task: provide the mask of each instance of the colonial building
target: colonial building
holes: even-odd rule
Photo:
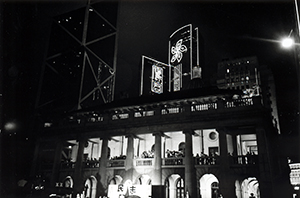
[[[104,60],[93,51],[93,45],[102,38],[88,38],[89,34],[80,35],[83,39],[80,43],[85,47],[77,51],[73,49],[72,54],[84,63],[79,65],[83,74],[80,83],[78,108],[62,115],[47,116],[49,121],[43,123],[36,145],[32,173],[41,179],[35,189],[49,196],[55,196],[91,198],[106,197],[115,198],[119,197],[204,198],[249,198],[288,197],[289,176],[284,170],[286,160],[277,155],[278,147],[277,141],[278,125],[274,120],[270,103],[270,80],[261,80],[269,78],[263,71],[259,76],[259,63],[251,64],[248,69],[245,65],[243,70],[227,66],[224,62],[219,64],[218,88],[203,84],[201,72],[205,67],[200,59],[198,29],[189,24],[175,31],[169,38],[169,59],[167,64],[148,58],[142,70],[140,97],[128,98],[113,101],[114,72],[116,68],[114,58]],[[67,56],[63,56],[60,66],[56,66],[62,53],[53,54],[47,60],[46,65],[53,70],[59,68],[69,60]],[[89,5],[85,10],[78,10],[78,13],[94,16],[100,16],[97,6]],[[105,38],[116,35],[114,26],[105,19],[101,27],[108,27]],[[57,24],[66,23],[75,18],[65,15],[56,19]],[[98,98],[103,99],[103,104],[89,105]],[[252,89],[255,83],[255,94],[243,93],[248,89]],[[85,77],[89,70],[93,80]],[[87,93],[85,87],[96,87]],[[88,30],[88,20],[83,27]],[[71,35],[76,33],[64,28]],[[251,56],[250,61],[257,60]],[[73,80],[74,75],[70,73]]]
[[[282,176],[281,163],[276,154],[276,132],[269,109],[264,107],[260,96],[250,98],[232,99],[233,91],[203,88],[188,91],[120,101],[89,110],[75,112],[67,117],[51,124],[46,122],[42,135],[37,143],[34,167],[35,174],[42,175],[50,181],[50,186],[59,188],[68,188],[74,195],[81,194],[85,197],[97,197],[101,196],[116,197],[128,194],[131,187],[145,189],[150,188],[149,193],[135,194],[141,197],[147,196],[158,197],[192,197],[216,197],[220,196],[244,198],[249,197],[252,192],[255,197],[276,197],[280,191],[275,181]],[[117,189],[123,184],[123,192]]]

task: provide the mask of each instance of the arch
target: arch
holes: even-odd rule
[[[238,198],[242,198],[241,184],[240,183],[237,179],[235,182],[235,187],[236,197]]]
[[[211,174],[207,174],[203,175],[200,179],[200,194],[202,198],[211,198],[212,196],[212,185],[214,182],[214,186],[215,186],[219,184],[219,181],[215,175]]]
[[[165,193],[167,198],[170,198],[177,197],[177,185],[180,185],[180,190],[183,189],[184,192],[184,181],[180,175],[178,174],[172,174],[166,178],[165,183],[166,191]]]
[[[112,185],[114,184],[115,185],[121,184],[121,183],[123,179],[120,175],[116,175],[111,179],[109,180],[109,184],[113,184]]]
[[[67,176],[64,180],[63,182],[63,186],[67,188],[73,188],[74,181],[73,180],[71,176]]]
[[[185,196],[185,186],[184,181],[181,177],[177,179],[175,183],[176,185],[176,198],[184,198]]]
[[[259,198],[260,198],[259,184],[258,180],[254,177],[250,177],[242,181],[241,186],[241,198],[248,198],[253,194],[254,197]]]
[[[170,186],[169,181],[167,178],[165,181],[165,198],[170,198],[170,191],[169,193]]]
[[[148,175],[141,175],[136,179],[135,184],[144,185],[151,185],[152,181],[150,176]]]
[[[82,194],[84,198],[96,198],[97,183],[97,179],[93,176],[91,176],[85,181],[83,193]]]
[[[70,189],[70,192],[67,196],[71,197],[72,196],[71,189],[73,188],[74,182],[71,176],[67,176],[63,181],[63,187],[67,189]]]

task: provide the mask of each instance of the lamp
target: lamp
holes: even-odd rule
[[[293,31],[293,29],[292,29],[289,34],[288,37],[283,38],[281,41],[281,45],[282,47],[287,49],[292,48],[295,44],[294,38],[291,37],[291,35]]]

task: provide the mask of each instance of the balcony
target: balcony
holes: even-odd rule
[[[256,110],[250,107],[261,106],[261,97],[253,97],[251,98],[241,98],[233,100],[214,99],[213,101],[206,101],[200,98],[190,99],[190,101],[182,101],[158,103],[133,106],[128,106],[116,108],[112,108],[104,112],[97,112],[99,113],[89,112],[75,113],[74,115],[70,116],[59,123],[48,123],[44,125],[45,129],[49,130],[58,128],[65,131],[68,128],[77,128],[84,127],[84,132],[93,131],[95,127],[105,130],[113,130],[115,131],[123,129],[123,125],[130,127],[154,126],[155,122],[161,126],[165,123],[169,123],[170,119],[173,120],[176,118],[181,117],[181,122],[189,122],[193,120],[182,120],[183,116],[189,119],[197,117],[191,115],[204,116],[211,113],[214,117],[219,115],[214,112],[219,110],[225,113],[227,112],[232,115],[231,110],[242,108],[247,108],[244,112],[250,113],[251,109]],[[236,117],[242,119],[240,115]],[[254,118],[254,115],[250,116]],[[159,119],[160,123],[157,123]]]
[[[235,171],[250,172],[255,172],[258,166],[258,155],[252,156],[240,156],[228,156],[228,160],[230,168],[234,169]],[[217,167],[221,164],[220,161],[220,156],[206,156],[204,157],[194,157],[194,162],[195,168],[210,167]],[[186,161],[184,157],[172,157],[170,158],[162,158],[162,168],[184,168],[186,164]],[[142,158],[138,159],[133,159],[133,166],[137,168],[153,168],[154,164],[154,158]],[[124,169],[126,165],[126,159],[116,159],[112,160],[108,160],[107,164],[107,168],[112,169]],[[89,161],[82,162],[82,169],[100,169],[100,160],[93,160]],[[75,169],[75,162],[61,162],[61,170],[70,170]],[[42,170],[51,170],[54,164],[50,163],[43,163],[41,167]]]

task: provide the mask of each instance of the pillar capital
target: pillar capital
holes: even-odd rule
[[[101,140],[110,140],[111,138],[112,137],[105,136],[103,137],[98,138]]]
[[[181,132],[184,134],[186,134],[195,135],[195,131],[191,129],[189,130],[185,130]]]
[[[137,136],[135,134],[129,133],[130,134],[126,134],[125,137],[128,138],[135,138]]]
[[[166,135],[162,132],[153,132],[152,135],[155,136],[159,136],[164,137]]]
[[[225,133],[229,130],[225,127],[218,127],[220,128],[216,128],[217,133],[218,132],[224,132]]]

